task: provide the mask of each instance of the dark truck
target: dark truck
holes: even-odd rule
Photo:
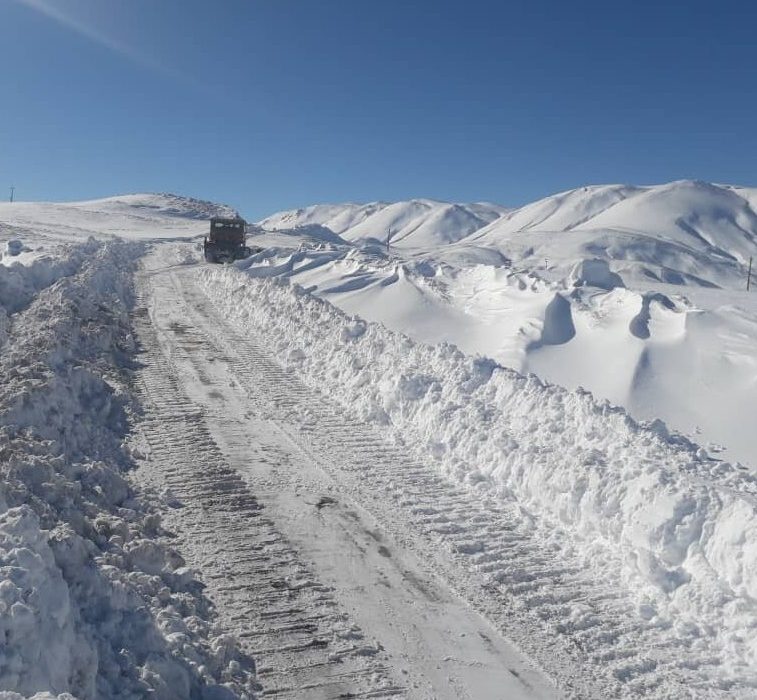
[[[250,247],[246,246],[246,230],[247,224],[243,218],[227,218],[215,217],[210,220],[210,233],[204,240],[204,254],[206,261],[213,263],[226,263],[247,257],[254,252]]]

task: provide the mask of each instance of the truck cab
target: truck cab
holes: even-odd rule
[[[204,251],[205,259],[209,262],[229,262],[246,257],[252,252],[246,245],[246,221],[241,218],[229,218],[215,217],[210,219],[210,230],[208,235],[204,240]]]

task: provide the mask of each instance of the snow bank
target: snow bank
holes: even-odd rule
[[[69,249],[79,269],[45,288],[16,313],[0,358],[0,559],[0,684],[9,699],[25,696],[93,698],[229,698],[250,696],[254,675],[251,660],[240,654],[233,641],[213,629],[213,612],[192,572],[172,548],[155,509],[137,494],[122,474],[131,464],[123,441],[136,407],[131,397],[128,365],[135,349],[129,328],[130,275],[139,245],[91,243],[85,256],[80,248]]]
[[[61,278],[75,274],[81,267],[84,262],[100,245],[91,239],[82,244],[61,246],[33,259],[27,264],[0,265],[0,306],[8,313],[17,312],[29,303],[39,291],[51,285]]]
[[[378,425],[434,459],[448,476],[477,490],[514,499],[538,516],[545,533],[581,555],[598,576],[619,573],[638,602],[640,615],[663,627],[675,626],[680,635],[705,640],[722,650],[721,662],[739,676],[753,677],[757,655],[757,531],[757,479],[731,465],[711,459],[694,445],[669,433],[661,423],[638,425],[621,409],[600,402],[584,391],[570,392],[501,367],[491,360],[464,355],[451,345],[422,345],[380,326],[349,316],[283,279],[253,279],[236,270],[203,270],[202,278],[205,289],[232,321],[264,340],[282,361],[297,369],[305,382],[328,393],[361,419]]]
[[[68,676],[72,668],[90,678],[88,684],[92,690],[92,674],[87,674],[87,668],[95,666],[92,652],[75,633],[68,587],[57,565],[46,535],[40,528],[39,520],[29,506],[9,509],[0,516],[0,612],[0,637],[5,641],[0,650],[0,686],[30,693],[42,688],[60,690],[68,688]]]

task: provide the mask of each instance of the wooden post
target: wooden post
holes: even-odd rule
[[[751,274],[752,268],[752,263],[753,259],[751,255],[750,257],[748,271],[747,285],[746,290],[749,291],[750,289]]]

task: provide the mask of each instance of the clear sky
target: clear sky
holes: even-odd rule
[[[0,0],[0,198],[15,184],[18,199],[79,199],[142,191],[169,191],[230,203],[251,218],[310,203],[424,197],[460,201],[487,200],[514,206],[563,189],[594,183],[624,182],[646,184],[686,178],[757,185],[757,1],[641,0],[632,3],[609,0],[381,0]]]

